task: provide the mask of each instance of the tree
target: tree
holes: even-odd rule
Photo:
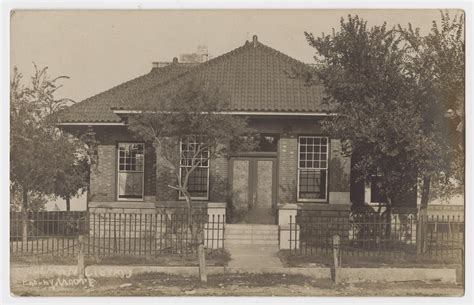
[[[90,161],[87,154],[82,152],[80,157],[64,168],[58,168],[56,172],[53,190],[54,195],[58,196],[64,199],[66,203],[66,211],[70,211],[70,199],[78,195],[82,194],[87,190],[89,183],[89,175]],[[84,146],[77,143],[78,146],[77,151]],[[70,140],[75,142],[76,140]]]
[[[44,211],[46,203],[48,202],[47,198],[43,195],[31,192],[28,194],[29,202],[28,207],[28,211],[35,212]],[[10,190],[10,211],[21,212],[22,210],[22,194],[21,192]]]
[[[407,49],[408,44],[407,37],[394,29],[387,29],[386,24],[369,28],[364,20],[349,15],[347,19],[341,18],[339,31],[333,30],[332,35],[323,35],[317,38],[309,33],[305,33],[308,43],[318,51],[315,57],[318,64],[310,80],[320,82],[324,85],[327,94],[326,101],[337,115],[331,117],[324,122],[325,129],[332,135],[345,140],[345,153],[357,155],[354,166],[362,178],[368,180],[374,173],[380,177],[380,187],[387,199],[388,211],[392,205],[393,199],[413,190],[417,187],[418,177],[423,179],[437,172],[449,173],[453,164],[450,153],[453,148],[445,127],[447,123],[445,108],[447,101],[425,84],[420,86],[420,80],[424,78],[412,64],[415,57]],[[429,195],[429,182],[423,184],[423,196]],[[434,101],[427,97],[438,96]],[[431,62],[432,67],[437,66],[437,62]],[[450,183],[446,178],[443,183]]]
[[[62,76],[51,80],[46,73],[47,68],[39,69],[35,64],[35,74],[31,77],[31,86],[23,86],[22,81],[22,76],[15,67],[10,84],[10,125],[11,129],[10,138],[10,180],[12,194],[19,191],[22,195],[23,229],[23,240],[27,241],[27,213],[30,193],[36,196],[56,195],[58,185],[71,177],[68,173],[69,168],[78,161],[77,154],[78,143],[60,131],[55,125],[55,114],[66,106],[70,101],[66,99],[55,99],[54,94],[61,86],[57,84],[58,81],[67,78]],[[58,183],[58,179],[64,180]]]
[[[440,135],[437,139],[445,151],[445,166],[441,169],[428,167],[424,174],[425,186],[421,203],[423,209],[427,207],[430,196],[427,192],[430,185],[434,186],[437,195],[448,197],[455,192],[462,192],[464,184],[464,127],[465,113],[464,109],[465,97],[465,55],[464,18],[463,14],[450,17],[448,12],[441,12],[441,25],[433,21],[431,30],[428,35],[422,36],[419,29],[413,29],[410,23],[407,28],[397,27],[406,42],[407,62],[407,69],[412,75],[417,87],[417,99],[428,107],[424,110],[427,115],[426,121],[434,132]]]
[[[227,109],[228,103],[225,95],[211,84],[193,79],[181,82],[175,86],[162,91],[157,99],[152,102],[144,102],[139,108],[141,112],[128,118],[129,129],[149,143],[154,144],[158,159],[157,163],[169,170],[172,174],[168,186],[183,196],[186,200],[188,223],[194,240],[199,237],[197,231],[192,226],[193,204],[192,195],[189,189],[189,181],[194,172],[202,165],[207,165],[210,161],[220,157],[226,157],[232,151],[247,149],[253,142],[244,136],[251,133],[244,118],[221,113]]]
[[[389,208],[397,194],[411,191],[414,186],[412,182],[416,174],[416,167],[407,155],[415,142],[412,131],[417,129],[417,122],[412,120],[414,106],[408,88],[410,84],[403,71],[404,54],[400,46],[400,41],[395,33],[387,29],[386,24],[368,29],[365,21],[358,18],[349,16],[347,21],[342,18],[340,31],[317,38],[306,32],[309,43],[318,51],[317,62],[316,79],[324,84],[327,95],[326,102],[330,104],[337,116],[331,117],[324,122],[324,128],[333,136],[345,141],[344,149],[346,154],[357,154],[361,158],[353,158],[355,168],[362,179],[368,180],[374,175],[380,176],[381,189],[386,197]]]

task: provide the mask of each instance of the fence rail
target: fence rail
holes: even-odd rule
[[[392,214],[388,216],[375,213],[356,213],[338,212],[323,216],[320,211],[299,211],[299,215],[290,218],[289,234],[290,238],[291,251],[307,254],[318,253],[330,253],[332,249],[332,237],[339,234],[341,240],[340,249],[342,254],[356,256],[407,256],[411,255],[426,256],[433,258],[462,258],[464,247],[464,219],[459,216],[418,216],[414,213],[408,214]]]
[[[13,256],[50,254],[65,255],[74,255],[78,252],[77,241],[79,235],[84,235],[84,255],[100,256],[119,255],[156,256],[161,255],[180,255],[184,256],[196,254],[197,245],[203,243],[209,249],[222,250],[224,246],[224,233],[225,215],[208,215],[206,209],[195,209],[189,217],[186,209],[167,209],[159,212],[119,213],[57,212],[40,212],[24,215],[20,212],[13,212],[9,215],[11,220],[10,233],[10,251]],[[27,234],[23,233],[26,227]]]

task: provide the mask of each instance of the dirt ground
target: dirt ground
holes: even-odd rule
[[[126,278],[100,278],[81,281],[71,278],[53,278],[34,281],[29,281],[12,285],[11,291],[14,296],[463,296],[463,289],[462,285],[445,284],[437,282],[424,282],[418,281],[391,283],[334,284],[331,280],[323,279],[318,280],[303,276],[280,274],[232,274],[210,275],[207,283],[202,283],[195,277],[171,275],[159,273],[155,273]]]

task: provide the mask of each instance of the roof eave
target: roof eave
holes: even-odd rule
[[[127,125],[123,122],[62,122],[55,125],[59,126],[123,126]]]
[[[337,113],[325,112],[293,112],[271,111],[222,111],[218,114],[240,115],[253,116],[312,116],[316,117],[331,116],[335,116]],[[113,110],[114,113],[118,115],[129,114],[138,114],[143,112],[140,110]]]

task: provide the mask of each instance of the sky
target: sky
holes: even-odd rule
[[[243,45],[246,40],[251,40],[253,35],[258,35],[259,41],[301,61],[309,63],[313,61],[314,51],[305,40],[304,30],[319,36],[322,32],[330,33],[332,28],[338,28],[341,16],[358,15],[368,21],[369,25],[381,25],[385,20],[390,27],[399,24],[406,26],[409,22],[426,32],[430,29],[432,20],[439,20],[440,12],[436,10],[308,10],[153,10],[149,11],[71,10],[15,11],[11,17],[11,67],[16,66],[25,76],[25,82],[33,71],[33,61],[40,67],[47,66],[50,76],[66,75],[71,78],[63,82],[64,87],[58,92],[59,96],[73,99],[77,102],[131,79],[149,72],[153,61],[170,61],[181,54],[194,52],[199,44],[207,45],[210,54],[215,57]]]
[[[420,27],[422,33],[427,33],[431,27],[432,21],[440,19],[440,12],[436,10],[360,10],[350,10],[306,9],[302,10],[113,10],[17,10],[11,14],[10,57],[11,69],[16,66],[27,82],[34,70],[33,61],[40,67],[48,67],[49,75],[55,77],[64,75],[70,78],[62,82],[63,86],[57,93],[58,98],[67,97],[77,102],[124,82],[149,72],[154,61],[170,61],[181,54],[194,52],[198,45],[206,45],[211,55],[215,57],[241,46],[254,35],[258,35],[259,41],[292,57],[307,63],[313,62],[314,51],[305,40],[304,32],[308,31],[318,36],[323,32],[330,33],[334,27],[338,29],[341,16],[345,17],[349,14],[364,18],[370,26],[386,23],[390,27],[400,24],[405,27],[410,23],[416,27]],[[85,205],[85,198],[73,199],[72,207],[82,209]],[[57,204],[62,209],[64,205],[63,200],[59,200],[49,205]],[[462,12],[452,11],[451,15]]]

